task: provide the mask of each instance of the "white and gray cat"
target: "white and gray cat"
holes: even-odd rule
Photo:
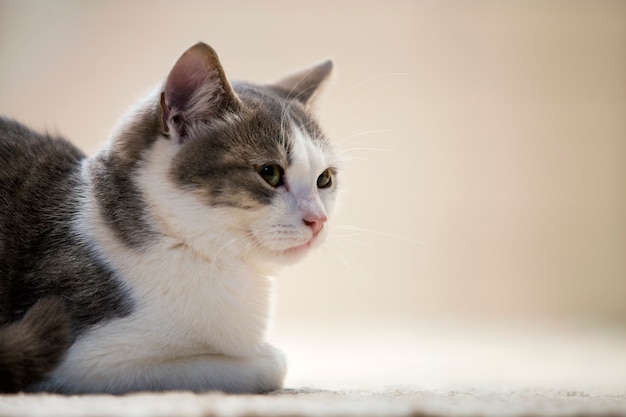
[[[201,42],[185,52],[175,64],[162,86],[148,95],[123,120],[104,149],[89,159],[66,140],[33,132],[17,122],[0,118],[0,392],[45,391],[68,393],[104,392],[119,393],[141,390],[222,390],[228,392],[264,392],[281,388],[286,370],[284,355],[265,341],[272,289],[269,275],[275,267],[295,261],[323,241],[337,192],[338,157],[311,114],[311,103],[333,69],[330,60],[268,85],[229,82],[214,50]]]

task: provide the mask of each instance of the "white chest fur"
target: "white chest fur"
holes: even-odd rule
[[[271,278],[264,276],[242,260],[234,246],[231,251],[229,242],[221,242],[209,229],[213,227],[209,218],[205,228],[199,228],[193,213],[201,210],[195,202],[167,181],[164,170],[148,163],[145,175],[139,177],[139,184],[146,195],[147,203],[155,213],[155,228],[160,228],[159,216],[172,216],[173,221],[182,221],[181,230],[195,230],[194,245],[204,245],[202,254],[176,237],[164,233],[157,242],[143,249],[132,249],[125,246],[105,224],[90,192],[84,200],[82,214],[75,224],[76,229],[96,250],[102,258],[117,274],[135,301],[134,310],[130,316],[105,323],[89,331],[72,346],[62,366],[102,367],[135,361],[150,361],[208,354],[218,354],[236,357],[250,357],[256,355],[263,345],[271,302]],[[176,200],[177,214],[169,212],[174,209],[167,205]]]

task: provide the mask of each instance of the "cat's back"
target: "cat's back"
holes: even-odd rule
[[[40,134],[15,121],[0,116],[0,188],[4,202],[10,199],[26,198],[28,193],[38,189],[47,188],[64,178],[75,169],[83,158],[84,154],[69,142],[61,138]]]
[[[42,236],[50,235],[51,231],[58,229],[57,225],[67,221],[67,206],[76,187],[80,171],[80,163],[84,156],[80,151],[66,140],[37,133],[15,121],[0,117],[0,273],[6,275],[10,263],[22,253],[33,253],[33,241],[41,241]]]
[[[129,314],[131,303],[110,268],[99,260],[88,238],[74,225],[81,210],[80,203],[88,191],[82,173],[82,163],[87,157],[69,142],[61,138],[37,133],[17,122],[0,117],[0,326],[7,316],[11,320],[18,319],[44,296],[58,296],[65,300],[72,300],[66,307],[71,319],[70,331],[73,339],[85,329],[105,318]],[[0,357],[0,380],[2,370]]]

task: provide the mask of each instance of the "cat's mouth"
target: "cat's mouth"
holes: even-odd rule
[[[323,229],[315,233],[304,243],[293,246],[282,251],[283,254],[288,256],[297,258],[320,246],[325,240],[326,234],[326,228],[324,227]]]
[[[274,248],[270,247],[265,243],[261,242],[254,234],[250,233],[249,235],[252,239],[257,247],[261,249],[261,253],[264,257],[268,255],[273,256],[283,261],[298,260],[321,242],[321,236],[316,235],[312,236],[306,241],[287,248]]]
[[[310,240],[303,244],[297,245],[293,247],[287,249],[282,252],[286,254],[289,255],[294,255],[298,254],[303,253],[308,250],[313,246],[315,239],[316,241],[315,236],[310,239]]]

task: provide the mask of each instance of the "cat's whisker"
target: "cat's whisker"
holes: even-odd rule
[[[338,141],[337,146],[338,152],[345,154],[352,151],[356,152],[361,151],[376,151],[380,150],[381,151],[388,152],[395,151],[395,149],[378,146],[380,142],[365,141],[361,141],[341,142]]]
[[[330,252],[340,260],[340,261],[346,268],[349,273],[343,276],[348,278],[354,289],[351,295],[360,297],[362,293],[375,294],[376,290],[373,280],[370,274],[364,273],[361,266],[357,263],[350,262],[347,256],[342,253],[343,246],[345,247],[344,242],[337,240],[330,243],[333,250]]]
[[[340,143],[336,151],[343,161],[347,162],[354,161],[362,161],[371,162],[368,158],[358,154],[360,153],[365,152],[392,153],[398,152],[395,149],[379,147],[377,146],[364,146],[366,142],[365,141],[363,147],[356,144],[360,141],[356,141],[352,144]]]
[[[380,133],[387,133],[392,129],[370,129],[372,130],[367,130],[358,132],[345,137],[340,138],[336,138],[335,140],[338,144],[342,144],[356,138],[360,138],[364,136],[369,135]]]
[[[370,164],[375,164],[377,161],[365,156],[349,155],[342,155],[341,157],[342,161],[344,164],[348,164],[352,162],[364,162]]]
[[[340,153],[342,155],[341,157],[343,162],[360,161],[371,162],[373,161],[369,158],[364,156],[350,155],[344,155]]]
[[[371,246],[360,240],[355,236],[349,236],[345,235],[343,236],[339,235],[338,234],[337,239],[339,239],[343,242],[348,242],[351,244],[359,245],[359,246],[371,249]]]
[[[379,152],[394,153],[398,151],[394,149],[383,148],[373,147],[354,147],[352,148],[347,148],[339,149],[339,153],[343,155],[344,154],[355,151],[372,151]]]
[[[386,237],[403,241],[422,246],[426,246],[428,244],[426,242],[415,239],[405,236],[388,232],[365,228],[353,225],[334,225],[333,227],[336,229],[349,231],[364,234],[371,234]]]
[[[347,259],[347,257],[342,254],[340,248],[332,240],[328,240],[324,246],[322,246],[323,249],[330,252],[330,253],[338,258],[341,263],[346,269],[346,270],[352,274],[356,273],[357,271],[353,264]]]
[[[375,248],[363,239],[364,233],[361,231],[357,231],[349,232],[349,234],[342,234],[340,229],[335,231],[335,235],[337,238],[337,242],[348,244],[353,247],[356,245],[367,249],[374,250]]]
[[[358,237],[363,236],[363,232],[359,231],[352,231],[344,232],[340,230],[334,230],[333,232],[333,236],[338,238],[345,239],[352,239]]]

